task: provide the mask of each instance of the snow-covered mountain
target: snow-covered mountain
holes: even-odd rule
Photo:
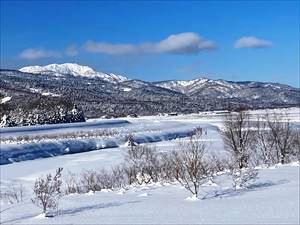
[[[205,78],[197,78],[199,79],[189,80],[177,80],[163,81],[154,83],[155,85],[172,90],[180,92],[184,94],[188,94],[202,87],[205,83],[209,82],[209,79]]]
[[[65,63],[63,64],[52,64],[45,66],[29,66],[19,69],[19,71],[27,73],[40,74],[48,74],[58,76],[72,75],[73,76],[80,76],[88,78],[99,78],[109,82],[114,82],[112,83],[126,81],[127,79],[126,77],[119,75],[118,75],[111,73],[105,73],[96,71],[93,69],[87,66],[80,65],[75,63]]]
[[[0,115],[5,112],[9,114],[22,107],[27,110],[29,104],[32,110],[36,110],[36,102],[59,102],[52,105],[58,105],[62,101],[69,101],[79,106],[88,118],[93,118],[103,116],[123,116],[132,114],[145,115],[151,115],[161,113],[175,112],[190,113],[202,111],[246,108],[253,109],[298,106],[300,102],[300,89],[283,84],[249,81],[237,82],[222,80],[214,80],[206,78],[200,78],[192,80],[180,81],[173,80],[169,81],[153,82],[148,82],[140,80],[128,79],[122,76],[106,73],[98,72],[89,67],[70,63],[63,64],[53,64],[46,66],[33,66],[21,68],[20,71],[0,69],[0,100],[11,96],[11,100],[0,105]]]
[[[255,88],[259,88],[260,94],[263,94],[263,92],[273,90],[289,90],[294,89],[287,85],[280,84],[274,83],[267,83],[250,81],[242,82],[237,82],[222,80],[214,80],[206,78],[197,78],[199,79],[187,80],[171,80],[167,81],[155,82],[153,84],[164,88],[182,93],[191,96],[200,95],[198,94],[205,95],[209,95],[214,96],[219,95],[219,98],[228,97],[241,97],[242,93],[246,91],[244,90],[250,89],[254,95]]]

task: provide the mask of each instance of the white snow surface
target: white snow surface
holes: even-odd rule
[[[299,224],[299,204],[300,200],[299,179],[300,173],[299,161],[286,165],[276,165],[270,168],[258,167],[259,179],[245,189],[233,190],[229,178],[221,175],[219,179],[205,183],[200,189],[200,193],[197,199],[177,183],[155,183],[139,186],[132,186],[125,189],[106,190],[94,193],[66,195],[61,200],[58,213],[55,217],[47,218],[41,214],[41,210],[31,203],[32,187],[36,178],[47,173],[52,173],[59,167],[64,167],[63,176],[70,172],[79,173],[85,170],[92,170],[108,169],[124,161],[127,147],[121,145],[118,147],[74,154],[60,155],[53,157],[28,160],[0,166],[1,184],[1,190],[7,189],[11,183],[20,182],[25,186],[25,201],[14,204],[10,204],[2,200],[0,204],[1,211],[0,224],[7,224]],[[159,129],[167,133],[172,133],[176,129],[181,130],[190,129],[195,126],[202,126],[207,132],[203,140],[209,142],[209,152],[220,154],[226,154],[221,137],[218,132],[217,127],[222,127],[222,116],[217,112],[207,112],[198,114],[182,115],[170,117],[166,116],[147,117],[126,119],[129,123],[119,119],[114,123],[108,124],[107,120],[91,119],[86,127],[82,124],[58,125],[48,125],[53,129],[47,129],[43,126],[23,128],[12,128],[12,134],[17,136],[27,132],[30,136],[36,133],[49,135],[53,132],[59,132],[63,134],[72,130],[83,130],[117,127],[125,132],[132,131],[137,131],[143,136],[152,133],[157,133]],[[184,141],[184,139],[168,139],[154,143],[144,143],[147,145],[156,146],[157,150],[164,152],[174,150],[180,141]],[[299,108],[291,109],[275,109],[270,112],[287,112],[287,117],[298,126],[300,121],[299,114]],[[250,111],[253,116],[264,114],[265,110]]]
[[[11,97],[9,96],[2,98],[0,102],[0,104],[3,104],[11,100]]]
[[[146,193],[144,187],[132,187],[125,191],[123,190],[103,191],[92,193],[67,195],[62,198],[59,207],[58,215],[51,218],[45,218],[41,213],[40,209],[33,205],[27,195],[24,202],[11,205],[4,203],[1,206],[1,223],[4,224],[298,224],[299,220],[299,165],[295,166],[291,165],[281,166],[278,165],[271,169],[259,169],[259,179],[252,185],[246,189],[236,190],[226,186],[220,187],[201,187],[201,192],[198,200],[192,196],[178,184],[174,183],[169,185],[161,183],[149,184]],[[13,178],[14,174],[22,168],[14,168],[15,164],[5,166],[3,173],[11,172]],[[44,173],[49,172],[41,166],[34,169]],[[29,191],[33,182],[26,182],[26,187]],[[27,173],[34,179],[37,174]],[[103,159],[98,159],[98,163],[101,163]],[[44,163],[49,164],[46,159]],[[32,166],[29,163],[27,167]]]
[[[19,69],[19,71],[28,73],[39,74],[52,74],[56,76],[62,76],[66,75],[81,76],[91,78],[100,78],[107,81],[112,82],[121,82],[127,80],[127,78],[123,76],[114,74],[112,73],[108,73],[98,72],[91,68],[87,66],[80,65],[75,63],[65,63],[63,64],[51,64],[44,66],[29,66]]]

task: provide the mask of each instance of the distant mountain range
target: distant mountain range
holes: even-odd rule
[[[132,80],[124,76],[108,73],[98,72],[89,67],[71,63],[64,64],[53,64],[45,66],[30,66],[22,68],[19,70],[0,70],[0,100],[4,98],[11,97],[11,99],[0,104],[1,114],[8,114],[20,108],[23,108],[24,104],[39,100],[43,100],[44,105],[48,100],[52,102],[61,99],[67,100],[77,105],[85,114],[88,118],[99,117],[104,115],[115,116],[122,116],[130,114],[149,115],[172,112],[189,113],[210,110],[237,109],[242,107],[250,109],[299,106],[300,102],[300,89],[286,85],[275,83],[267,83],[251,81],[243,82],[237,82],[222,80],[215,80],[204,78],[182,81],[175,80],[156,82],[149,82],[138,80]]]

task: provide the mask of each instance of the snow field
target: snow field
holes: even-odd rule
[[[8,224],[152,224],[282,224],[299,224],[299,191],[300,166],[298,162],[285,165],[275,165],[268,168],[258,167],[259,177],[254,183],[243,189],[233,190],[232,181],[226,174],[222,173],[215,179],[206,183],[201,186],[199,199],[197,199],[177,183],[152,183],[148,185],[132,186],[125,189],[107,190],[82,194],[72,194],[64,196],[61,200],[59,207],[59,214],[51,218],[46,218],[41,214],[41,210],[31,203],[31,189],[36,178],[47,173],[52,173],[59,167],[63,167],[65,172],[79,173],[83,170],[95,170],[108,169],[123,162],[127,147],[120,144],[120,147],[73,154],[60,155],[53,157],[30,160],[0,166],[1,188],[6,189],[11,183],[21,182],[26,190],[26,201],[12,205],[1,201],[1,224]],[[163,132],[173,132],[176,127],[181,131],[185,128],[189,129],[200,126],[207,130],[207,134],[202,141],[208,142],[210,153],[221,155],[226,153],[217,127],[221,127],[222,116],[210,114],[208,119],[201,115],[190,115],[174,117],[148,117],[132,119],[128,119],[132,126],[142,126],[144,130],[147,124],[152,128],[162,128]],[[154,143],[144,143],[156,147],[158,151],[165,152],[174,150],[178,144],[179,139],[175,138],[171,140],[165,140]],[[292,110],[289,115],[297,125],[300,120],[297,116],[297,110]],[[145,135],[141,128],[140,135]],[[180,142],[186,139],[181,137]]]

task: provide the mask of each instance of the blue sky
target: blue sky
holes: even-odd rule
[[[43,65],[54,63],[74,62],[90,66],[96,70],[127,75],[131,78],[141,79],[151,81],[170,79],[189,79],[203,76],[215,79],[268,81],[285,83],[294,86],[299,86],[299,1],[254,1],[250,2],[242,1],[144,1],[117,1],[113,2],[103,1],[9,1],[1,0],[1,68],[18,68],[29,65]]]

